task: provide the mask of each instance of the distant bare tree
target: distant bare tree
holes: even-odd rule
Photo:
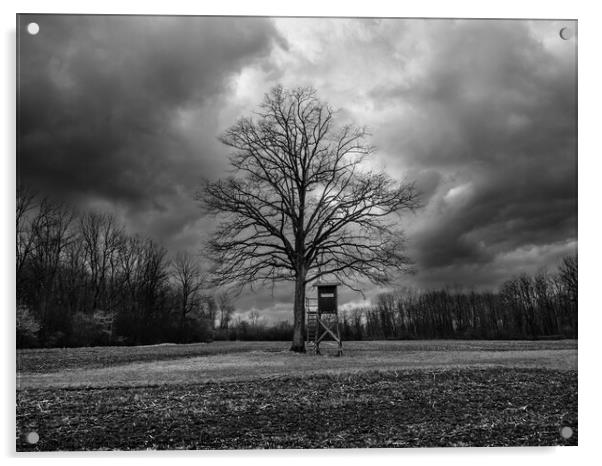
[[[235,309],[231,296],[227,292],[223,292],[217,295],[217,305],[219,310],[220,316],[220,329],[227,330],[233,314]]]
[[[109,297],[106,288],[114,279],[116,262],[122,240],[122,231],[116,224],[115,219],[110,215],[95,213],[87,213],[81,217],[79,229],[83,245],[85,261],[90,274],[92,296],[91,307],[93,311],[102,308],[110,313],[112,311]]]
[[[17,231],[19,231],[19,227],[23,225],[24,218],[27,213],[35,206],[35,199],[36,197],[35,192],[26,186],[21,185],[17,188],[16,203],[16,219]]]
[[[290,91],[277,87],[267,94],[255,118],[242,118],[222,136],[221,141],[235,151],[230,160],[238,175],[220,181],[207,183],[199,198],[211,213],[222,214],[222,221],[208,246],[216,265],[215,274],[220,283],[246,283],[290,280],[295,282],[293,351],[304,352],[305,288],[310,281],[326,276],[337,279],[354,289],[354,280],[361,277],[376,283],[388,283],[391,270],[404,271],[409,262],[403,251],[403,236],[391,220],[391,215],[418,207],[417,194],[412,183],[396,182],[385,174],[367,170],[362,163],[374,151],[365,141],[367,130],[349,125],[335,127],[335,111],[317,98],[316,91],[310,88],[302,88]]]
[[[203,295],[202,300],[203,301],[204,313],[205,318],[208,320],[211,330],[215,329],[215,324],[217,316],[218,309],[218,305],[215,299],[212,295]]]
[[[254,310],[250,312],[249,317],[250,323],[252,328],[256,329],[258,325],[260,320],[260,317],[258,312]]]
[[[54,298],[58,275],[65,250],[75,236],[71,228],[75,213],[69,207],[43,199],[39,205],[37,214],[31,224],[32,245],[31,256],[31,265],[34,279],[37,284],[37,298],[39,309],[42,334],[46,331],[48,312],[51,300]]]
[[[559,275],[570,299],[576,303],[578,295],[578,261],[577,254],[573,256],[568,256],[563,258],[559,271]]]
[[[22,277],[23,267],[31,255],[34,244],[34,240],[32,222],[41,218],[36,216],[28,222],[27,218],[30,212],[36,208],[36,200],[35,193],[31,190],[23,186],[19,186],[17,190],[16,205],[16,266],[17,288],[18,290],[22,281]]]
[[[194,308],[199,306],[199,292],[203,283],[203,277],[201,269],[198,263],[190,254],[183,252],[178,252],[175,257],[172,263],[172,272],[177,285],[180,306],[179,333],[179,338],[180,342],[183,340],[186,317]]]

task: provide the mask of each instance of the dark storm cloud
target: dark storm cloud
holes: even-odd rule
[[[148,233],[163,241],[171,250],[196,248],[212,229],[213,219],[202,217],[192,198],[202,176],[219,176],[227,167],[227,151],[216,139],[240,115],[248,115],[271,87],[280,83],[287,87],[313,85],[325,101],[340,109],[339,117],[369,128],[376,151],[372,168],[388,172],[393,178],[415,180],[425,208],[401,221],[408,238],[408,253],[415,261],[418,274],[398,282],[427,288],[454,285],[492,289],[514,274],[555,267],[562,256],[577,251],[577,174],[576,39],[562,42],[557,31],[567,23],[522,21],[376,20],[285,18],[73,17],[45,16],[35,18],[41,27],[39,36],[20,36],[20,101],[19,176],[41,192],[83,205],[116,210],[132,232]],[[270,309],[275,317],[290,313],[291,288],[284,285],[239,296],[239,311]],[[342,303],[363,303],[363,297],[343,290]],[[368,299],[379,290],[366,285]]]
[[[372,95],[378,100],[401,100],[411,107],[410,115],[401,122],[391,122],[399,127],[382,129],[381,135],[388,138],[387,147],[392,154],[401,148],[406,166],[416,172],[427,169],[440,173],[438,190],[427,189],[427,207],[421,223],[413,233],[414,253],[426,280],[438,266],[448,270],[450,280],[458,279],[457,270],[448,266],[492,264],[498,256],[529,245],[546,245],[576,239],[577,207],[577,159],[576,148],[577,126],[575,55],[569,44],[564,57],[555,56],[533,35],[528,23],[523,21],[461,21],[443,23],[432,29],[430,40],[437,44],[422,73],[415,79],[396,86],[376,88]],[[508,276],[516,271],[507,269]]]
[[[400,220],[408,238],[408,254],[415,259],[418,272],[416,279],[424,288],[461,279],[466,284],[495,287],[504,279],[537,265],[555,268],[559,254],[576,252],[577,195],[577,170],[576,41],[563,41],[559,36],[560,27],[577,28],[575,23],[556,21],[494,20],[322,20],[286,19],[277,23],[291,46],[283,61],[290,69],[283,79],[288,86],[298,82],[316,83],[322,96],[341,110],[340,115],[370,129],[377,149],[371,168],[385,171],[395,178],[415,179],[425,208]],[[549,251],[544,257],[528,256],[532,263],[504,259],[524,249]]]
[[[199,214],[190,199],[201,177],[208,176],[224,167],[223,153],[216,141],[221,93],[228,88],[229,79],[247,64],[268,54],[275,40],[282,42],[270,22],[262,19],[154,17],[81,16],[28,16],[20,18],[23,24],[35,19],[40,25],[40,33],[36,36],[20,33],[19,95],[20,99],[18,173],[20,180],[45,194],[81,204],[91,200],[104,201],[105,205],[121,206],[129,220],[139,218],[138,227],[152,227],[160,239],[170,238]]]

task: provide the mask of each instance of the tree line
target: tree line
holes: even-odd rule
[[[137,235],[129,235],[113,216],[90,212],[79,215],[66,205],[38,197],[24,187],[17,191],[16,218],[17,346],[45,346],[134,345],[173,342],[207,341],[212,332],[227,329],[235,309],[230,294],[210,294],[205,287],[206,276],[197,257],[183,252],[169,258],[167,250],[156,241]]]
[[[209,288],[207,277],[197,256],[180,252],[171,257],[163,246],[149,238],[129,234],[111,215],[88,212],[78,215],[69,207],[34,195],[25,188],[17,193],[16,241],[17,346],[34,347],[155,344],[165,342],[183,343],[216,340],[290,340],[293,334],[293,325],[288,321],[266,326],[257,312],[251,313],[248,319],[236,318],[232,295]],[[341,329],[344,340],[435,338],[510,338],[577,337],[577,257],[565,257],[556,274],[540,273],[533,277],[522,275],[507,281],[498,292],[465,292],[451,289],[422,292],[399,290],[380,294],[370,306],[341,313]]]
[[[347,340],[376,339],[441,339],[446,338],[495,339],[570,338],[577,338],[577,268],[577,256],[567,256],[562,261],[556,273],[552,274],[541,272],[533,276],[523,274],[507,280],[497,292],[486,291],[480,292],[449,289],[419,292],[406,289],[379,294],[371,306],[355,309],[342,315],[341,326],[343,338]]]

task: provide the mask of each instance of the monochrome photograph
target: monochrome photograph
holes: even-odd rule
[[[577,19],[101,15],[27,13],[16,16],[16,452],[136,450],[375,449],[459,447],[541,447],[578,445],[577,349],[578,345]]]

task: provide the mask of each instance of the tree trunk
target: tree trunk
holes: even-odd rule
[[[305,353],[305,347],[304,329],[305,325],[305,272],[300,270],[297,274],[295,285],[294,308],[294,320],[293,343],[292,341],[291,351]]]
[[[181,310],[179,326],[178,331],[178,341],[180,344],[184,343],[184,330],[186,318],[186,304],[184,304]]]

